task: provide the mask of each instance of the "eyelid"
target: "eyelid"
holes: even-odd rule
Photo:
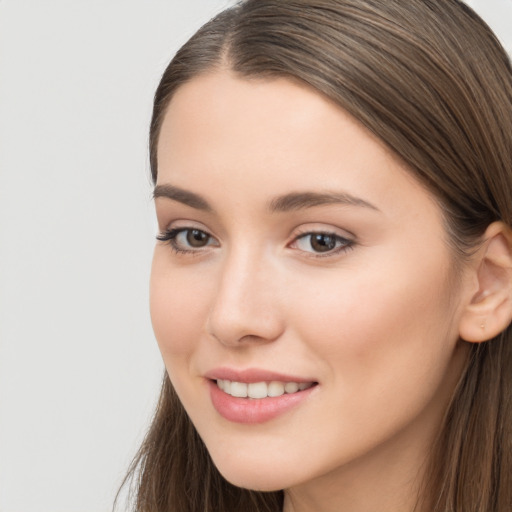
[[[300,237],[311,234],[326,234],[356,243],[356,235],[346,229],[343,229],[332,225],[320,223],[306,223],[294,229],[290,237],[292,243]]]
[[[315,259],[322,258],[335,257],[353,248],[356,243],[356,236],[347,231],[337,228],[317,225],[311,226],[301,226],[293,235],[292,239],[287,245],[287,247],[301,252],[307,255],[306,257]],[[325,252],[308,251],[293,247],[300,240],[309,236],[317,235],[319,234],[333,237],[338,241],[342,241],[341,245]]]
[[[172,227],[172,223],[157,235],[156,239],[170,246],[173,251],[177,254],[199,255],[204,253],[211,247],[218,247],[220,244],[216,237],[210,233],[210,231],[202,227],[189,224],[181,226]],[[182,247],[177,240],[179,235],[185,232],[189,232],[192,231],[198,231],[205,234],[210,239],[206,245],[197,247],[189,246]]]
[[[332,225],[320,223],[308,223],[300,226],[293,231],[292,238],[296,238],[300,236],[305,234],[316,233],[322,233],[331,234],[346,239],[355,240],[356,237],[355,234],[345,229],[340,228]]]
[[[195,220],[184,218],[177,218],[170,221],[164,222],[158,224],[159,228],[159,233],[157,237],[164,234],[168,233],[172,231],[197,230],[201,231],[209,235],[217,240],[219,239],[217,235],[213,233],[211,229],[201,222]]]
[[[331,226],[321,226],[317,224],[308,224],[299,227],[292,236],[291,240],[285,246],[306,255],[310,258],[320,258],[333,257],[350,249],[356,244],[355,235],[345,230]],[[219,239],[206,228],[190,221],[175,221],[159,233],[156,238],[160,241],[170,246],[175,253],[197,255],[203,254],[213,247],[220,247]],[[328,249],[324,251],[318,250],[311,244],[311,251],[298,246],[300,240],[313,235],[324,235],[334,239],[334,247]],[[205,245],[194,246],[193,242],[189,239],[179,241],[178,237],[183,233],[194,231],[194,229],[204,234],[208,239]]]

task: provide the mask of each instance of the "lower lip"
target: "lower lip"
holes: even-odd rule
[[[271,420],[283,414],[298,405],[310,396],[311,392],[318,386],[315,385],[305,390],[289,394],[284,394],[278,397],[269,397],[261,399],[240,398],[232,396],[222,391],[217,385],[215,381],[208,381],[210,388],[210,395],[213,406],[220,415],[231,422],[249,424],[263,423]]]

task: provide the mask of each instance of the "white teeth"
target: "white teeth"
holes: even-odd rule
[[[233,381],[232,380],[230,388],[230,394],[235,397],[243,397],[241,398],[247,397],[248,388],[248,384],[244,383]]]
[[[293,393],[297,392],[299,388],[299,384],[295,382],[289,382],[285,384],[285,392],[290,394]]]
[[[252,383],[248,384],[248,397],[257,399],[259,398],[263,398],[267,397],[267,384],[264,382],[261,382],[257,383]]]
[[[235,397],[258,399],[269,397],[277,397],[286,393],[290,394],[307,389],[313,385],[312,381],[299,383],[295,382],[282,382],[278,381],[251,383],[249,384],[240,382],[218,379],[217,386],[226,393]]]
[[[283,395],[285,391],[285,384],[281,382],[275,381],[273,381],[268,384],[268,389],[267,393],[269,397],[275,397]]]

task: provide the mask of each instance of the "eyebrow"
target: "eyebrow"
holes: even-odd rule
[[[153,198],[165,197],[172,200],[176,201],[196,209],[209,212],[213,211],[212,207],[209,204],[203,197],[195,193],[170,185],[157,185],[154,189],[153,194]]]
[[[356,206],[368,208],[376,211],[380,211],[376,206],[362,199],[344,192],[327,192],[323,193],[313,192],[294,192],[277,197],[270,202],[269,206],[270,212],[284,212],[297,210],[332,204]]]
[[[273,213],[293,211],[321,206],[334,204],[339,205],[346,205],[362,207],[377,211],[381,211],[376,206],[363,199],[344,192],[291,192],[275,198],[270,201],[268,205],[269,211]],[[164,197],[181,203],[196,209],[208,212],[214,211],[208,201],[200,195],[169,184],[155,186],[153,194],[154,199]]]

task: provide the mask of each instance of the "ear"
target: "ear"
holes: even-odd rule
[[[474,263],[471,267],[476,284],[477,291],[473,293],[462,314],[459,326],[459,334],[462,339],[469,342],[483,342],[491,339],[506,329],[512,320],[512,230],[501,222],[493,222],[487,229],[483,237],[484,241],[481,247],[476,254]]]

